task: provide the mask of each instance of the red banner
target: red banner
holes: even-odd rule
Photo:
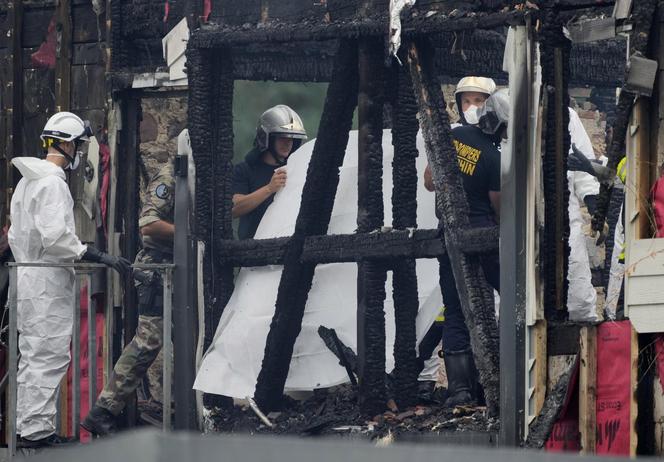
[[[631,324],[629,320],[617,322],[606,322],[597,327],[597,374],[596,419],[597,423],[596,446],[596,454],[630,455],[630,404],[631,382]]]

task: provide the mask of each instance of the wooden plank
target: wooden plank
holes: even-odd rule
[[[23,9],[21,0],[12,0],[8,5],[8,21],[11,28],[8,46],[11,53],[10,59],[11,67],[11,80],[7,82],[10,97],[10,101],[6,102],[10,119],[7,146],[7,150],[11,157],[19,156],[23,154],[22,132],[23,118],[23,78],[21,44],[21,39],[23,31]],[[7,170],[8,176],[6,184],[12,186],[18,182],[19,175],[15,170],[8,166]],[[8,204],[11,198],[9,195],[7,198]],[[11,158],[6,159],[9,162]]]
[[[104,28],[103,15],[97,16],[94,11],[91,3],[81,5],[77,5],[72,8],[72,20],[73,26],[72,43],[84,43],[104,41]]]
[[[664,304],[654,304],[650,305],[636,305],[630,306],[630,312],[629,314],[632,325],[638,333],[658,333],[664,331]]]
[[[79,110],[99,109],[104,108],[106,97],[104,81],[105,79],[105,71],[104,67],[99,65],[91,66],[83,65],[85,66],[71,66],[71,75],[72,79],[71,92],[71,108]]]
[[[638,126],[638,130],[636,134],[636,152],[637,156],[636,163],[637,170],[636,181],[636,197],[638,214],[638,224],[636,230],[636,239],[650,238],[654,237],[653,228],[654,219],[650,205],[651,175],[650,127],[649,113],[650,109],[650,104],[648,98],[641,97],[637,99],[634,109],[635,122]]]
[[[528,367],[529,381],[530,391],[528,412],[531,417],[538,416],[543,406],[546,397],[547,385],[547,324],[545,320],[539,320],[531,328],[531,338],[532,344]]]
[[[581,449],[582,454],[595,454],[596,430],[596,387],[597,365],[597,332],[595,326],[581,327],[580,336],[580,358],[579,381],[579,426]]]
[[[570,365],[576,360],[576,354],[572,355],[556,355],[548,357],[546,391],[547,395],[551,392],[562,375],[568,370]]]
[[[664,275],[664,238],[658,238],[656,239],[635,239],[629,242],[629,258],[627,272],[628,277],[653,276]]]
[[[638,379],[639,353],[639,346],[638,335],[635,329],[631,327],[631,358],[630,383],[631,387],[630,400],[630,457],[636,457],[636,453],[638,441],[637,425],[638,409],[637,395]]]
[[[68,404],[68,374],[65,374],[60,384],[59,391],[59,410],[58,414],[59,418],[58,420],[59,430],[61,436],[66,437],[68,432],[69,424],[70,412],[71,408]]]
[[[25,69],[23,75],[23,106],[22,125],[20,131],[16,134],[22,136],[22,151],[18,155],[30,154],[35,155],[41,152],[43,148],[39,137],[48,118],[53,112],[55,105],[53,90],[54,86],[54,71],[49,69]]]
[[[664,304],[664,291],[662,291],[662,284],[664,284],[664,271],[663,274],[651,276],[631,276],[628,302],[631,308],[635,305]]]
[[[104,47],[101,43],[95,42],[89,43],[74,43],[73,48],[72,65],[86,65],[103,64],[105,55],[104,51]],[[99,81],[95,83],[103,88],[103,85],[99,85]]]
[[[48,27],[54,15],[54,10],[52,7],[49,8],[30,9],[25,11],[22,24],[23,32],[21,39],[21,45],[26,48],[33,47],[38,47],[46,38]]]
[[[56,83],[55,87],[56,103],[56,112],[69,110],[71,106],[71,65],[72,49],[71,45],[72,29],[71,6],[71,0],[60,0],[57,10],[56,28],[61,31],[59,49],[56,45]]]

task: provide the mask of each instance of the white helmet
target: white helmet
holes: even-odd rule
[[[496,92],[488,98],[484,106],[477,110],[478,126],[485,134],[494,135],[498,134],[501,127],[507,127],[509,122],[510,104],[508,88],[504,88]]]
[[[44,141],[48,138],[69,142],[79,140],[84,141],[88,141],[89,137],[93,135],[89,121],[84,121],[76,115],[70,112],[58,112],[49,118],[45,125],[40,138]]]
[[[292,109],[289,106],[280,104],[273,107],[267,110],[260,116],[257,127],[255,140],[255,144],[262,153],[269,148],[270,136],[276,136],[288,138],[292,138],[294,141],[293,151],[297,149],[300,145],[307,137],[306,131],[299,115]]]
[[[461,79],[456,86],[455,94],[455,98],[461,122],[464,126],[467,122],[461,108],[462,108],[461,99],[461,95],[466,92],[476,92],[486,94],[487,97],[493,94],[496,90],[496,85],[492,78],[472,76],[468,76]]]

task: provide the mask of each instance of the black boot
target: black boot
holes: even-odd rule
[[[105,436],[117,432],[116,417],[109,411],[99,406],[95,405],[80,425],[84,429],[96,436]]]
[[[444,354],[444,360],[448,381],[448,397],[445,403],[445,407],[454,407],[462,405],[476,405],[476,399],[474,395],[476,378],[475,367],[472,352],[468,350],[457,352],[448,352]]]
[[[72,438],[65,438],[60,436],[56,434],[53,434],[48,436],[41,439],[35,440],[31,440],[19,437],[17,437],[17,449],[38,449],[50,447],[61,447],[72,444],[78,442]]]

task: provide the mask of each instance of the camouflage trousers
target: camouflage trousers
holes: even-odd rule
[[[96,405],[105,409],[115,415],[119,415],[126,403],[143,380],[146,372],[161,350],[163,333],[163,317],[139,315],[138,324],[135,335],[130,343],[126,346],[117,362],[107,383],[97,400]]]

